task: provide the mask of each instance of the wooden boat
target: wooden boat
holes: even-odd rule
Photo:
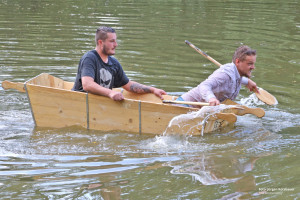
[[[4,89],[14,88],[22,92],[26,92],[29,100],[33,119],[37,127],[59,128],[73,126],[78,126],[93,130],[130,132],[134,133],[161,134],[165,131],[168,126],[170,120],[176,116],[199,110],[196,108],[190,108],[167,104],[162,103],[161,99],[152,94],[135,94],[124,90],[123,93],[125,100],[121,101],[114,101],[106,97],[82,92],[72,91],[73,82],[68,82],[48,74],[43,73],[23,83],[17,83],[6,81],[1,82]],[[242,115],[241,108],[237,108],[225,113],[218,113],[211,115],[207,114],[206,116],[193,119],[194,126],[188,134],[198,135],[203,132],[206,133],[214,131],[224,126],[234,124],[237,118],[235,114]],[[173,100],[177,97],[166,95],[163,97],[168,100]],[[200,123],[206,117],[206,123]]]

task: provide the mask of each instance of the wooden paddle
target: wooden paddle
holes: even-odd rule
[[[4,90],[9,89],[15,89],[21,92],[26,92],[24,87],[24,83],[18,82],[14,82],[6,81],[6,80],[2,82],[2,88],[6,89]]]
[[[265,90],[261,88],[259,88],[259,93],[255,92],[256,96],[262,101],[270,105],[274,105],[278,104],[278,102],[276,98],[268,92]]]
[[[197,106],[209,106],[209,103],[203,102],[199,102],[183,101],[177,101],[167,100],[163,100],[163,103],[179,104],[183,104]]]
[[[264,116],[265,115],[265,111],[261,108],[250,108],[246,106],[242,105],[239,104],[229,99],[223,101],[221,105],[234,105],[238,106],[234,108],[223,109],[228,111],[227,111],[235,114],[240,116],[243,115],[248,114],[252,114],[260,118]],[[183,104],[197,106],[209,106],[209,103],[204,102],[200,102],[182,101],[177,101],[167,100],[163,100],[163,103],[179,104]]]
[[[224,103],[222,104],[231,105],[235,105],[239,106],[243,108],[243,110],[237,112],[240,112],[238,113],[234,113],[238,115],[252,114],[260,118],[263,118],[261,117],[265,116],[265,112],[264,109],[260,108],[250,108],[246,106],[242,105],[239,104],[229,99],[227,99],[221,103]]]
[[[259,88],[259,93],[255,92],[256,95],[260,100],[269,105],[276,105],[278,102],[275,97],[266,91],[261,88]],[[207,58],[209,60],[215,64],[220,67],[223,64],[221,64],[209,56],[204,52],[200,49],[188,41],[186,39],[185,42],[187,44],[203,56]]]

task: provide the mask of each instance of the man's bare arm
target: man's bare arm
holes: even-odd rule
[[[151,93],[151,90],[149,86],[146,86],[136,82],[133,82],[130,86],[130,91],[137,93]]]
[[[162,99],[163,99],[162,95],[167,93],[164,90],[158,89],[154,87],[147,86],[133,81],[129,81],[126,85],[123,86],[124,89],[128,91],[141,94],[146,93],[154,93],[154,94]]]
[[[116,101],[119,101],[124,99],[122,93],[111,90],[112,89],[105,88],[96,83],[92,77],[84,76],[86,77],[82,77],[82,82],[83,90],[87,91],[85,92],[90,92],[90,93],[99,95],[106,96]]]

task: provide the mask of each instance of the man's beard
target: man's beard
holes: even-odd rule
[[[114,55],[114,53],[108,53],[109,50],[108,49],[104,44],[103,48],[102,53],[109,56]]]
[[[247,74],[245,74],[242,76],[249,78],[250,78],[252,77]]]
[[[251,78],[252,74],[250,71],[250,75],[247,73],[244,74],[245,77],[250,78]]]

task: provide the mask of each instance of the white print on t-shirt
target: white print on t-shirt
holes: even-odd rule
[[[100,85],[106,88],[109,88],[112,80],[112,75],[109,71],[104,68],[101,68],[100,71]]]

